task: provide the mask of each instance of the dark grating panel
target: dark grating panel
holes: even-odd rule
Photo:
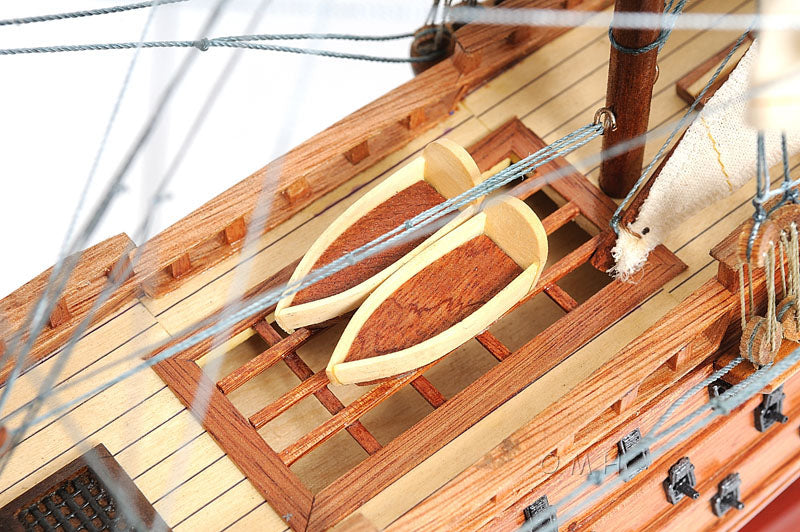
[[[85,530],[91,532],[106,530],[122,532],[136,530],[125,521],[117,510],[115,502],[102,482],[86,466],[75,478],[65,481],[37,502],[18,512],[17,517],[26,530],[38,532],[51,532],[55,531],[74,532]]]
[[[153,530],[168,530],[159,516],[103,445],[99,445],[90,451],[35,486],[0,510],[0,529],[42,532],[98,532],[103,531],[128,532],[140,529]],[[90,464],[102,463],[113,482],[113,490],[109,488]],[[125,497],[125,508],[117,504],[118,497]],[[123,510],[137,514],[125,516]],[[95,457],[87,458],[90,453],[95,453]]]

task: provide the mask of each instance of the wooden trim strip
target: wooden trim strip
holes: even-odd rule
[[[303,381],[297,386],[254,414],[249,419],[250,423],[257,429],[261,428],[269,422],[296,404],[303,399],[316,392],[327,385],[329,381],[325,373],[317,373]]]
[[[577,308],[578,302],[558,285],[554,283],[544,286],[544,292],[558,305],[566,312],[569,312]]]
[[[474,338],[499,361],[501,362],[510,356],[511,352],[500,340],[487,330]]]
[[[311,331],[302,327],[289,336],[284,338],[225,377],[218,382],[217,386],[223,394],[228,394],[272,366],[287,354],[294,351],[308,340],[311,336]]]

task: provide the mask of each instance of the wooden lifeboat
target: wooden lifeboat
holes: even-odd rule
[[[293,282],[401,225],[404,221],[479,184],[482,180],[478,167],[464,148],[447,139],[440,139],[427,146],[422,155],[400,169],[344,211],[315,241],[301,260],[291,278]],[[280,301],[275,310],[276,322],[289,333],[298,328],[320,324],[355,310],[374,289],[392,273],[431,243],[468,219],[476,210],[474,204],[464,209],[455,217],[444,217],[433,234],[422,230],[399,244],[344,269]]]
[[[492,202],[469,220],[428,247],[396,271],[369,296],[351,319],[335,349],[326,370],[330,381],[339,384],[365,383],[409,372],[437,360],[484,330],[509,310],[529,292],[538,280],[547,258],[547,237],[541,222],[529,207],[519,199],[507,196]]]

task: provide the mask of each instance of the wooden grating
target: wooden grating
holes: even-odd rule
[[[599,231],[606,227],[616,205],[569,165],[562,157],[540,167],[539,176],[553,170],[569,169],[568,175],[547,185],[561,205],[542,221],[549,236],[571,221],[590,226],[596,234],[546,268],[539,283],[509,313],[542,292],[564,311],[564,315],[541,333],[533,334],[522,347],[513,351],[488,330],[475,338],[499,363],[449,399],[423,375],[433,364],[402,376],[380,382],[346,405],[332,392],[325,372],[315,373],[297,353],[297,349],[324,329],[300,329],[284,338],[267,319],[270,308],[231,327],[230,337],[252,328],[269,346],[254,358],[213,384],[197,363],[212,349],[209,341],[155,365],[156,371],[185,405],[191,407],[197,389],[211,390],[207,409],[195,413],[209,433],[289,526],[296,530],[321,530],[334,525],[362,504],[580,348],[684,269],[684,265],[663,246],[654,252],[639,283],[631,285],[612,281],[580,304],[559,282],[589,261],[600,241]],[[289,466],[339,433],[347,433],[369,456],[314,495]],[[428,415],[383,446],[359,419],[396,393],[409,386],[434,408]],[[487,171],[507,159],[518,160],[541,149],[546,144],[518,120],[514,118],[469,149],[481,171]],[[246,419],[236,408],[227,395],[267,369],[284,363],[300,382]],[[313,396],[330,414],[329,418],[279,451],[272,449],[257,431],[300,402]],[[545,188],[529,176],[507,192],[524,199]],[[263,284],[261,289],[288,280],[289,269]]]
[[[0,529],[7,531],[59,532],[102,531],[122,532],[141,530],[164,531],[168,529],[162,519],[105,447],[100,444],[42,481],[0,509]]]

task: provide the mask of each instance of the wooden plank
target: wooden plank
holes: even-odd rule
[[[295,404],[304,398],[318,391],[330,383],[325,373],[316,373],[285,394],[256,413],[249,418],[250,423],[258,430],[276,417],[290,408]]]

